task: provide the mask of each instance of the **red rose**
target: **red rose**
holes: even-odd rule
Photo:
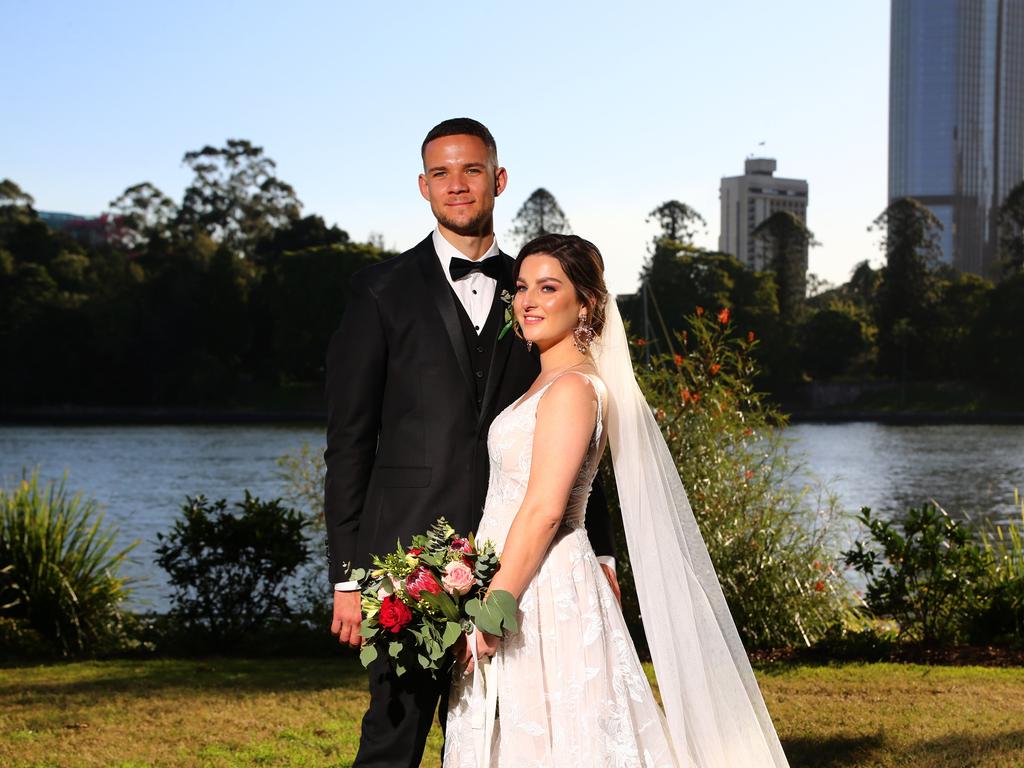
[[[406,580],[406,592],[415,600],[419,600],[423,590],[435,595],[439,594],[443,590],[436,578],[426,566],[419,566],[410,573]]]
[[[423,551],[423,547],[410,547],[407,551],[408,554],[416,556],[420,555]]]
[[[395,635],[412,621],[412,611],[398,598],[393,594],[385,597],[382,601],[378,617],[379,625]]]

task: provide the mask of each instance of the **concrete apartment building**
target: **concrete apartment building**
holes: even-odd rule
[[[718,247],[720,251],[734,255],[745,265],[756,270],[766,270],[771,255],[763,242],[751,235],[760,223],[778,211],[789,211],[806,223],[808,199],[808,184],[806,180],[775,177],[776,160],[771,158],[750,158],[745,161],[743,176],[722,178],[720,187],[721,225]]]

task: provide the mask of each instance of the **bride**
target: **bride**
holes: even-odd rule
[[[509,591],[519,600],[519,632],[500,638],[477,631],[468,643],[473,657],[452,683],[443,762],[446,768],[525,768],[545,766],[669,768],[739,768],[788,765],[748,662],[668,449],[634,379],[622,320],[604,285],[602,257],[594,245],[574,235],[547,235],[527,243],[516,260],[515,314],[522,337],[541,352],[541,373],[527,392],[495,419],[489,431],[490,483],[477,538],[495,542],[502,564],[490,587]],[[587,498],[606,443],[610,445],[632,568],[663,707],[656,703],[618,604],[590,546],[583,524]]]

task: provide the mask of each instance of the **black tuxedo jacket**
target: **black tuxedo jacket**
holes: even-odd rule
[[[455,297],[429,236],[410,251],[357,272],[351,280],[351,295],[340,326],[330,340],[327,356],[326,393],[328,408],[325,497],[329,576],[332,582],[347,580],[350,569],[369,566],[370,555],[391,552],[399,539],[407,546],[412,535],[424,532],[442,515],[462,534],[477,528],[481,517],[489,473],[486,440],[492,418],[526,391],[539,372],[539,361],[511,331],[493,345],[481,405],[477,405],[476,384]],[[596,485],[587,513],[588,532],[597,554],[613,554],[610,525],[604,495]],[[503,289],[514,292],[511,257],[501,254],[506,273],[496,286],[495,302]]]

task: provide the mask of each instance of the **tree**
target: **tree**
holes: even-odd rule
[[[526,200],[513,219],[510,235],[521,246],[535,238],[547,234],[572,234],[568,219],[555,198],[549,191],[542,187],[534,191]]]
[[[848,305],[835,304],[811,314],[803,326],[802,337],[803,346],[802,355],[804,368],[817,379],[827,379],[847,372],[855,360],[868,349],[868,332],[863,323],[856,308]]]
[[[178,215],[178,209],[174,202],[150,182],[143,182],[127,188],[118,198],[110,202],[111,240],[117,245],[128,250],[133,250],[148,243],[155,237],[168,238],[172,223]]]
[[[0,234],[3,234],[19,224],[26,223],[34,219],[36,215],[33,209],[34,201],[31,195],[25,192],[12,180],[5,178],[0,183]]]
[[[790,211],[777,211],[759,224],[753,231],[753,236],[760,239],[770,248],[771,256],[769,263],[771,270],[775,275],[780,316],[785,323],[796,324],[803,312],[807,290],[808,248],[818,244],[804,222]]]
[[[1002,204],[999,210],[999,241],[1002,271],[1008,276],[1024,271],[1024,181],[1013,188]]]
[[[276,261],[285,253],[323,246],[343,244],[348,243],[350,238],[347,232],[335,226],[327,227],[323,218],[318,215],[311,215],[292,220],[287,227],[275,230],[270,237],[258,242],[255,251],[256,262],[266,264]]]
[[[668,240],[687,245],[692,245],[693,236],[696,234],[698,225],[702,228],[706,228],[706,221],[697,211],[684,203],[673,199],[663,203],[650,212],[646,220],[649,224],[652,220],[657,223],[661,231],[654,239],[656,245],[661,240]]]
[[[186,230],[196,230],[206,233],[235,253],[248,255],[258,241],[271,235],[274,230],[284,227],[299,216],[301,205],[292,187],[276,176],[274,161],[263,154],[263,148],[252,145],[247,139],[229,139],[223,148],[208,146],[185,154],[183,162],[196,174],[185,192],[178,218],[178,225]]]
[[[879,331],[879,361],[883,372],[894,374],[898,372],[905,378],[913,371],[920,369],[920,349],[913,349],[919,332],[926,327],[930,306],[934,302],[937,281],[935,271],[939,263],[941,223],[927,207],[913,198],[901,198],[890,204],[875,220],[870,229],[882,232],[881,246],[887,255],[876,307],[876,314]]]

